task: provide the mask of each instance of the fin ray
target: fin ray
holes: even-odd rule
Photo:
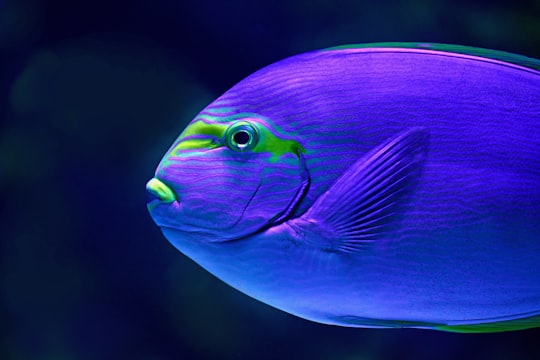
[[[328,189],[300,219],[295,219],[298,226],[306,226],[319,233],[332,234],[333,239],[326,239],[328,244],[320,244],[330,250],[354,251],[379,238],[398,212],[398,206],[417,178],[427,153],[428,133],[424,128],[412,128],[387,141],[357,161],[335,181],[333,185]]]

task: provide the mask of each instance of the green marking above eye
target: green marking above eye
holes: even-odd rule
[[[297,141],[280,137],[273,132],[264,124],[262,119],[254,117],[238,121],[229,126],[225,134],[225,142],[227,146],[233,150],[240,152],[267,153],[271,154],[270,161],[275,162],[285,154],[290,153],[298,156],[306,150]]]
[[[199,120],[190,124],[179,137],[178,142],[172,151],[172,153],[178,156],[180,151],[201,151],[210,150],[225,146],[236,152],[245,153],[249,152],[254,153],[265,153],[270,154],[270,162],[277,162],[282,156],[289,153],[298,156],[306,151],[300,143],[295,140],[282,137],[279,131],[275,129],[271,130],[265,120],[257,116],[242,113],[242,118],[230,123],[208,122],[211,120]]]
[[[259,135],[257,130],[251,123],[244,121],[240,121],[233,124],[226,130],[225,139],[227,146],[233,150],[238,151],[245,151],[253,149],[257,144],[259,140]]]

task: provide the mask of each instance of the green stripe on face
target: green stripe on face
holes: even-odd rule
[[[281,157],[286,154],[289,153],[299,156],[300,153],[305,153],[306,151],[300,143],[294,140],[284,139],[277,136],[265,126],[259,123],[257,127],[261,138],[258,144],[253,148],[253,152],[260,153],[270,153],[271,155],[270,162],[276,162]]]
[[[183,131],[178,140],[178,144],[173,148],[172,153],[183,150],[207,149],[210,150],[222,146],[221,140],[223,137],[227,128],[227,125],[215,123],[208,123],[202,120],[200,120],[192,123]]]
[[[188,126],[180,136],[180,140],[187,137],[205,135],[216,138],[221,139],[223,136],[228,126],[224,124],[216,123],[208,123],[202,120],[194,122]]]
[[[175,147],[174,151],[184,150],[197,149],[213,149],[219,147],[220,145],[219,143],[212,139],[188,139],[183,141],[182,141]]]
[[[244,152],[249,153],[267,153],[271,154],[270,162],[275,162],[285,154],[290,153],[299,156],[300,153],[305,153],[305,149],[298,141],[290,139],[283,138],[277,135],[271,130],[263,119],[254,116],[244,117],[248,114],[242,114],[243,116],[226,123],[220,122],[211,122],[206,118],[195,121],[186,128],[180,136],[178,144],[174,148],[172,153],[183,150],[210,150],[232,143],[225,138],[228,136],[227,129],[240,123],[246,123],[252,126],[256,131],[258,136],[257,143]],[[237,148],[232,150],[238,151]]]

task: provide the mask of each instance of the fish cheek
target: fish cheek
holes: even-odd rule
[[[253,163],[235,161],[225,154],[220,155],[193,157],[183,162],[184,173],[179,178],[179,193],[181,209],[181,221],[213,235],[217,239],[225,240],[242,236],[242,217],[247,207],[260,185],[260,170]]]
[[[277,161],[269,154],[252,154],[233,154],[230,159],[221,159],[219,168],[215,166],[205,175],[213,178],[211,186],[201,187],[196,191],[190,191],[186,199],[185,215],[188,220],[191,214],[197,214],[199,224],[207,230],[213,229],[216,241],[224,241],[242,238],[250,235],[273,223],[287,213],[295,201],[296,196],[302,186],[299,173],[299,162],[297,156],[291,155],[284,156]]]
[[[259,228],[273,224],[282,220],[293,210],[301,198],[308,184],[308,178],[304,163],[299,154],[289,153],[282,156],[277,160],[269,157],[263,157],[259,160],[261,164],[262,171],[260,177],[260,183],[255,194],[249,203],[243,216],[243,220],[247,223],[253,222],[258,224]]]
[[[171,167],[168,176],[174,179],[175,187],[179,200],[177,229],[191,232],[201,232],[214,241],[224,241],[238,239],[252,234],[273,223],[279,221],[289,213],[296,203],[306,185],[302,180],[300,156],[291,152],[277,157],[269,153],[239,153],[226,148],[192,154],[185,157]]]

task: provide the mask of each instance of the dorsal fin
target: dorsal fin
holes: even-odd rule
[[[433,43],[405,42],[381,42],[379,43],[355,44],[338,46],[324,49],[323,51],[328,51],[349,49],[386,48],[407,49],[430,50],[457,54],[461,54],[480,57],[509,63],[540,71],[540,60],[503,51],[493,50],[468,46]]]

